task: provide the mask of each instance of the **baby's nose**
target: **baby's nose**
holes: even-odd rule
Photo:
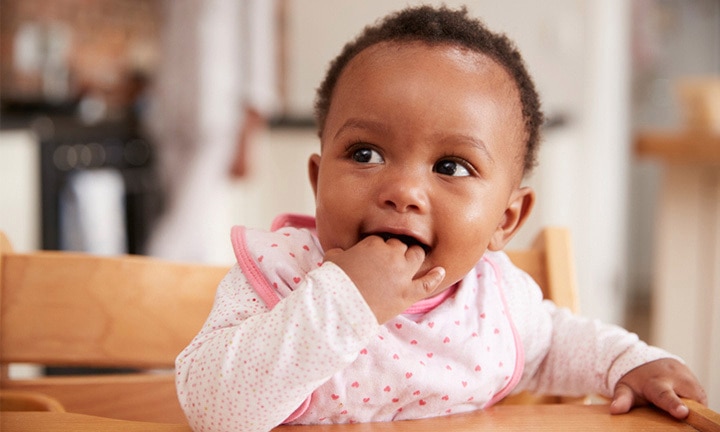
[[[415,173],[406,173],[402,174],[387,176],[380,191],[378,198],[381,205],[395,210],[399,212],[406,212],[410,211],[419,212],[425,212],[428,207],[428,185],[424,177]]]

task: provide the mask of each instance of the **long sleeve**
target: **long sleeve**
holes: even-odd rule
[[[297,410],[315,389],[337,372],[353,362],[361,349],[379,328],[374,315],[345,273],[332,263],[327,263],[307,274],[300,286],[269,311],[236,265],[219,285],[214,307],[201,332],[179,356],[176,362],[178,397],[194,431],[214,430],[266,431],[281,423]]]
[[[530,277],[515,268],[508,268],[504,273],[508,306],[523,343],[525,354],[525,369],[520,383],[516,391],[529,390],[537,393],[572,396],[598,394],[608,397],[612,396],[614,388],[621,377],[637,366],[660,358],[675,357],[663,350],[650,346],[639,340],[637,335],[617,326],[573,314],[565,308],[559,308],[549,300],[542,300],[541,291]]]

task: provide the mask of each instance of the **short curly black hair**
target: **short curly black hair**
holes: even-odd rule
[[[519,91],[523,117],[527,139],[523,168],[524,174],[528,174],[536,164],[537,155],[540,139],[540,128],[544,120],[539,97],[532,79],[525,67],[522,57],[512,41],[504,35],[492,32],[479,20],[470,17],[465,6],[456,10],[450,9],[445,6],[435,7],[425,5],[406,9],[390,14],[378,23],[366,27],[358,37],[345,45],[342,51],[330,64],[325,78],[317,90],[314,109],[318,132],[321,137],[329,110],[334,89],[342,72],[351,60],[367,47],[383,42],[408,42],[417,41],[429,44],[447,44],[459,46],[486,55],[494,60],[507,70],[515,82]]]

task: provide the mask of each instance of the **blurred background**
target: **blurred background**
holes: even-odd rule
[[[265,228],[279,212],[313,213],[314,204],[306,173],[307,156],[320,150],[312,116],[313,96],[329,62],[360,29],[388,12],[419,1],[353,0],[0,0],[0,229],[8,235],[16,250],[57,249],[109,254],[146,254],[177,260],[233,264],[228,232],[233,223]],[[720,0],[507,0],[444,1],[450,6],[466,4],[471,13],[516,41],[538,86],[548,118],[539,166],[527,182],[537,189],[539,202],[527,226],[511,246],[526,246],[542,224],[565,225],[573,232],[582,313],[628,327],[643,338],[683,356],[707,388],[713,409],[720,410],[720,235]]]

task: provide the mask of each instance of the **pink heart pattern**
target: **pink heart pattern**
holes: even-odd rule
[[[478,278],[464,279],[464,285],[440,303],[417,315],[418,322],[402,315],[379,329],[377,336],[358,349],[353,363],[333,375],[331,379],[314,391],[310,402],[313,407],[300,416],[299,421],[316,421],[324,423],[388,420],[372,417],[370,413],[381,412],[383,404],[394,404],[394,418],[401,419],[455,412],[452,408],[471,402],[480,408],[506,387],[515,374],[499,373],[501,369],[514,370],[501,365],[514,365],[516,354],[513,341],[502,336],[512,335],[513,331],[507,317],[500,312],[504,307],[492,266],[484,262],[476,273]],[[255,261],[279,299],[299,288],[308,271],[325,272],[316,243],[289,229],[281,234],[275,233],[256,256]],[[293,340],[309,348],[323,349],[327,342],[314,342],[309,333]],[[289,368],[297,371],[298,380],[311,369],[300,363]],[[281,323],[266,322],[268,328],[280,328]],[[355,311],[342,311],[347,315]],[[306,416],[316,415],[314,419]]]

